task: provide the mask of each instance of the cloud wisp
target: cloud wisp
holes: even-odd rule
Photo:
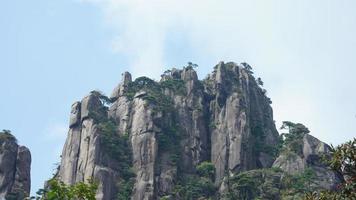
[[[343,99],[347,98],[345,93],[340,92],[337,88],[346,88],[350,90],[356,90],[351,81],[356,72],[354,59],[350,52],[355,52],[356,40],[353,36],[356,32],[356,18],[352,8],[356,6],[356,2],[346,0],[337,2],[329,0],[306,1],[287,1],[275,0],[267,1],[257,0],[245,1],[188,0],[79,0],[83,3],[89,3],[98,7],[103,11],[106,24],[114,30],[116,36],[112,41],[112,49],[127,59],[129,67],[135,77],[143,75],[158,78],[171,57],[186,61],[182,55],[185,49],[172,51],[167,41],[176,40],[180,42],[188,41],[194,57],[205,58],[198,60],[209,64],[209,68],[220,60],[232,60],[238,62],[246,61],[256,68],[257,73],[262,74],[274,103],[275,116],[278,121],[293,119],[298,122],[306,123],[317,136],[326,141],[336,141],[332,133],[341,130],[337,127],[345,125],[327,117],[336,113],[345,117],[339,121],[351,121],[347,117],[353,118],[356,107],[349,100],[338,109],[333,108],[339,104],[336,95]],[[352,126],[348,125],[343,130],[344,138],[337,138],[336,142],[340,142],[350,137]],[[200,73],[206,73],[210,70],[203,67],[199,68]],[[347,71],[347,74],[340,75],[339,71]],[[352,95],[350,99],[356,99],[356,95]]]

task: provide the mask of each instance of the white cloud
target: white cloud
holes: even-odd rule
[[[268,25],[271,18],[262,13],[262,9],[268,9],[269,5],[260,0],[260,6],[253,6],[256,4],[231,1],[224,1],[227,3],[221,3],[220,1],[204,0],[198,0],[194,1],[186,0],[174,1],[154,0],[150,1],[138,0],[82,0],[82,2],[92,3],[99,6],[105,12],[105,22],[117,31],[117,35],[113,42],[113,47],[114,51],[127,56],[130,62],[130,67],[135,76],[144,75],[158,77],[166,63],[165,56],[165,41],[171,32],[177,31],[182,35],[186,35],[193,43],[194,48],[203,53],[210,55],[224,55],[219,59],[232,59],[236,57],[236,50],[241,53],[240,49],[252,42],[262,42],[267,37],[271,36],[270,28]],[[249,17],[252,13],[258,15],[256,18]],[[258,37],[260,41],[253,41]]]
[[[134,76],[144,75],[157,78],[166,66],[168,57],[172,56],[181,59],[183,63],[187,61],[185,57],[181,57],[185,49],[179,51],[169,52],[170,48],[167,44],[167,40],[180,40],[175,36],[180,35],[188,41],[194,55],[210,65],[209,68],[200,67],[200,73],[206,73],[211,70],[212,65],[221,60],[246,61],[255,66],[257,73],[261,74],[274,102],[275,114],[277,121],[288,120],[296,120],[310,126],[317,136],[327,141],[332,141],[336,138],[331,131],[338,131],[337,127],[342,125],[331,118],[325,119],[325,115],[333,113],[323,107],[335,106],[356,108],[349,102],[343,105],[338,105],[339,99],[347,98],[344,92],[339,94],[340,98],[334,98],[333,91],[350,85],[355,72],[353,55],[349,52],[354,52],[356,43],[355,34],[356,21],[353,9],[355,2],[345,0],[340,2],[320,0],[314,1],[305,0],[297,1],[271,0],[262,0],[241,1],[233,0],[132,0],[79,0],[83,3],[90,3],[99,7],[105,15],[105,23],[116,32],[112,47],[114,51],[126,57]],[[350,125],[342,130],[351,132],[353,127]],[[345,117],[341,116],[340,121],[345,121]],[[345,135],[343,139],[350,138],[350,135]],[[349,73],[340,75],[340,71]],[[353,85],[349,90],[356,90]],[[168,52],[175,55],[167,56]]]
[[[47,126],[43,132],[44,139],[48,141],[64,141],[67,135],[68,129],[68,125],[67,125],[60,123],[55,123],[53,124],[49,124],[51,125]]]

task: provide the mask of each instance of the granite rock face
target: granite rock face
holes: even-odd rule
[[[278,141],[278,133],[275,127],[272,110],[269,98],[265,97],[265,92],[258,86],[254,78],[247,70],[240,66],[233,63],[220,63],[215,67],[215,71],[206,79],[206,89],[211,99],[209,103],[211,142],[211,159],[216,168],[216,181],[220,182],[226,173],[230,173],[265,167],[271,167],[275,157],[273,156],[272,152],[267,151],[276,145]],[[256,148],[259,145],[260,149]]]
[[[94,91],[80,102],[74,103],[72,107],[68,136],[63,150],[61,164],[57,178],[68,184],[73,184],[80,181],[86,181],[93,178],[99,182],[99,189],[97,193],[97,199],[103,199],[107,200],[116,199],[121,191],[129,186],[130,198],[134,200],[154,200],[162,197],[169,198],[180,180],[197,173],[197,165],[205,161],[210,161],[215,168],[214,183],[222,194],[227,186],[226,177],[234,175],[244,171],[271,167],[277,157],[275,149],[279,140],[279,135],[275,127],[270,99],[266,96],[266,92],[258,83],[249,68],[244,64],[226,63],[222,62],[214,67],[214,71],[204,80],[199,80],[196,72],[191,65],[178,70],[174,68],[165,72],[159,82],[154,81],[146,77],[140,77],[133,81],[130,73],[124,72],[122,81],[113,91],[110,99],[99,93]],[[112,150],[106,148],[105,137],[106,132],[102,125],[114,124],[112,137],[125,138],[129,145],[124,151],[130,159],[122,156],[122,149],[113,154],[107,154]],[[307,137],[304,147],[305,155],[311,157],[318,151],[322,151],[324,146]],[[296,166],[293,160],[293,167],[299,170],[309,161],[303,157]],[[116,149],[115,145],[111,145],[111,149]],[[329,172],[319,171],[324,174]]]
[[[307,169],[311,169],[315,174],[314,182],[318,185],[318,187],[331,190],[336,188],[337,184],[343,180],[342,176],[328,168],[322,161],[322,156],[327,155],[331,150],[330,146],[321,141],[314,137],[306,133],[302,138],[302,142],[301,146],[302,150],[300,153],[286,152],[282,152],[273,164],[273,167],[279,168],[288,174],[294,175],[303,172]]]
[[[0,135],[0,199],[16,199],[21,200],[30,195],[31,179],[30,173],[31,165],[31,156],[30,151],[26,147],[18,145],[16,140],[14,136],[7,132],[1,132]]]
[[[73,103],[70,120],[70,126],[67,139],[62,154],[62,159],[57,177],[66,184],[73,184],[77,182],[86,182],[92,179],[99,180],[99,187],[96,198],[101,199],[110,199],[115,195],[116,189],[115,185],[118,180],[117,161],[109,158],[103,155],[105,153],[100,142],[100,134],[99,123],[95,120],[96,118],[103,119],[107,119],[107,111],[98,95],[92,93],[84,98],[81,102]]]

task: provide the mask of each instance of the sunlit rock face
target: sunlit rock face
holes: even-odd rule
[[[29,196],[30,192],[31,182],[30,169],[31,171],[31,156],[30,152],[28,148],[23,146],[19,146],[14,136],[9,133],[1,132],[0,135],[0,199],[16,199],[21,200]]]
[[[279,168],[288,174],[294,175],[302,172],[307,169],[311,169],[315,173],[314,184],[321,188],[331,190],[336,188],[337,184],[341,182],[342,178],[337,172],[333,171],[327,167],[325,163],[322,161],[322,157],[329,154],[331,149],[329,145],[308,134],[305,134],[302,139],[301,147],[302,151],[299,153],[282,152],[278,157],[273,164],[273,167]]]
[[[186,177],[197,174],[197,166],[205,161],[211,162],[215,168],[213,183],[217,189],[217,196],[227,188],[226,177],[245,171],[262,168],[271,168],[277,156],[274,150],[277,146],[279,138],[273,119],[273,112],[271,106],[271,100],[266,96],[266,92],[254,77],[247,63],[240,64],[219,62],[205,80],[199,80],[197,74],[192,65],[179,69],[174,68],[163,73],[160,81],[154,81],[146,77],[142,77],[132,80],[131,74],[127,72],[123,73],[122,80],[111,94],[110,99],[97,92],[92,92],[81,101],[73,104],[70,119],[68,136],[63,150],[61,163],[57,178],[69,184],[94,178],[99,184],[97,199],[111,200],[128,194],[122,191],[128,187],[129,198],[136,200],[154,200],[162,197],[170,199],[185,199],[178,196],[172,196],[178,185]],[[322,149],[321,145],[316,151],[314,142],[310,141],[309,146],[305,145],[305,154],[311,155]],[[306,160],[293,161],[294,168],[302,168]],[[106,136],[110,133],[110,139]]]

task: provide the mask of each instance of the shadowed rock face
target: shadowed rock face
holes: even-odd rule
[[[277,144],[278,134],[273,121],[273,114],[270,105],[270,100],[265,96],[264,92],[257,84],[254,77],[245,69],[233,63],[220,63],[215,67],[215,71],[205,80],[206,84],[207,92],[212,99],[209,103],[211,142],[211,159],[216,168],[216,182],[221,181],[226,172],[236,172],[265,167],[271,167],[274,160],[274,155],[267,150],[272,148]]]
[[[108,156],[101,139],[103,134],[100,128],[102,121],[109,121],[115,124],[115,136],[126,138],[131,147],[126,150],[130,157],[130,171],[134,172],[131,198],[135,200],[154,200],[173,192],[178,179],[196,173],[196,166],[203,161],[211,161],[215,167],[215,184],[223,191],[223,181],[225,176],[248,170],[271,167],[276,157],[274,150],[278,141],[278,133],[274,124],[270,98],[265,96],[265,91],[259,86],[249,70],[242,66],[232,63],[220,63],[214,67],[214,71],[204,80],[199,80],[195,71],[191,66],[180,69],[173,69],[165,72],[160,82],[156,82],[144,77],[132,81],[131,75],[127,71],[123,75],[123,80],[114,90],[110,98],[112,102],[107,106],[102,97],[96,93],[92,93],[81,101],[73,104],[70,119],[68,136],[63,151],[58,178],[66,183],[71,184],[93,178],[99,182],[99,189],[97,193],[97,199],[111,200],[116,198],[121,187],[123,174],[120,167],[128,160],[118,160],[114,155]],[[315,150],[306,148],[306,153],[313,154]]]
[[[10,134],[1,132],[0,135],[0,199],[17,199],[21,200],[28,196],[30,192],[30,183],[31,179],[30,174],[31,156],[30,152],[26,147],[18,145],[15,138]]]

